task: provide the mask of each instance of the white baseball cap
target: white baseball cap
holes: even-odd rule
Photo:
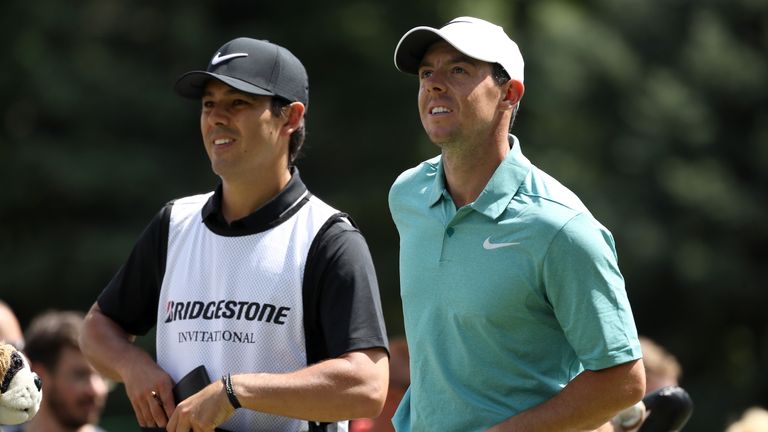
[[[401,39],[396,48],[394,57],[395,65],[400,71],[411,74],[417,74],[419,66],[426,51],[433,43],[442,39],[464,54],[472,58],[490,63],[499,63],[506,71],[512,80],[523,82],[524,74],[524,62],[520,51],[517,45],[504,31],[502,27],[481,19],[466,16],[455,18],[439,29],[426,26],[415,27],[407,32]]]

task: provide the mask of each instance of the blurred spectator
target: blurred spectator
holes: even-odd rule
[[[405,337],[396,337],[390,339],[390,362],[389,383],[388,392],[382,412],[378,417],[371,419],[359,419],[351,421],[349,432],[394,432],[395,430],[392,424],[392,418],[396,410],[410,383],[409,353],[407,343]]]
[[[677,359],[665,349],[649,338],[644,336],[639,337],[643,354],[643,359],[646,375],[646,394],[651,393],[663,387],[679,385],[679,380],[682,374],[682,369]]]
[[[79,349],[78,340],[83,322],[84,314],[73,311],[50,311],[37,316],[30,324],[25,333],[26,346],[25,352],[30,361],[31,367],[40,377],[43,383],[43,399],[39,412],[32,420],[15,428],[8,428],[8,432],[104,432],[96,426],[106,401],[108,386],[106,381],[90,365]]]
[[[10,307],[0,299],[0,342],[4,342],[12,345],[18,349],[23,351],[24,341],[22,331],[18,319]]]
[[[766,409],[759,407],[753,407],[746,410],[738,421],[730,425],[726,432],[768,432],[768,412]]]

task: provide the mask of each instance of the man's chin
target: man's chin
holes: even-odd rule
[[[438,129],[437,130],[433,129],[434,130],[427,130],[426,132],[429,139],[432,143],[441,148],[449,148],[455,143],[459,142],[461,135],[454,130]]]
[[[93,408],[84,408],[72,413],[65,419],[61,419],[66,426],[72,429],[77,429],[87,424],[95,424],[98,422],[100,415],[100,411],[95,407]]]
[[[428,134],[428,137],[431,142],[435,145],[442,148],[443,147],[449,144],[451,141],[450,137],[448,136],[443,135],[439,134]]]
[[[74,430],[78,429],[87,424],[90,423],[87,419],[79,418],[73,416],[66,419],[60,419],[60,423],[64,426],[69,429]]]
[[[80,417],[84,423],[84,424],[88,423],[95,424],[100,420],[101,409],[95,407],[87,411],[84,415]]]

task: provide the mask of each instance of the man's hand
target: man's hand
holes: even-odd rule
[[[98,304],[94,304],[86,316],[80,336],[80,348],[89,361],[102,375],[118,382],[123,382],[140,427],[164,426],[175,407],[171,389],[173,384],[169,375],[159,367],[152,357],[141,348],[133,344],[135,336],[129,334],[110,318],[103,314]]]
[[[221,381],[217,381],[210,384],[197,393],[186,399],[178,405],[170,418],[167,428],[167,432],[212,432],[214,428],[223,423],[233,415],[235,411],[234,407],[230,404]]]
[[[175,405],[172,390],[173,383],[169,375],[152,360],[133,364],[129,368],[121,371],[127,395],[134,410],[139,425],[143,427],[166,427],[169,418],[174,411]]]
[[[616,432],[634,432],[638,430],[647,416],[646,407],[642,400],[634,405],[624,409],[613,418],[611,423],[614,425]]]

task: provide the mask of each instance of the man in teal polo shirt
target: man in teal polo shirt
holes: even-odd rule
[[[439,147],[442,154],[400,174],[389,194],[390,209],[400,235],[401,290],[406,333],[411,349],[411,385],[393,420],[398,431],[516,431],[625,430],[609,421],[619,412],[642,399],[645,383],[639,342],[611,234],[590,213],[576,195],[527,160],[516,137],[508,134],[523,95],[523,60],[517,45],[496,25],[476,18],[460,17],[440,28],[416,27],[404,35],[395,51],[395,64],[401,71],[419,76],[418,109],[429,139]]]

